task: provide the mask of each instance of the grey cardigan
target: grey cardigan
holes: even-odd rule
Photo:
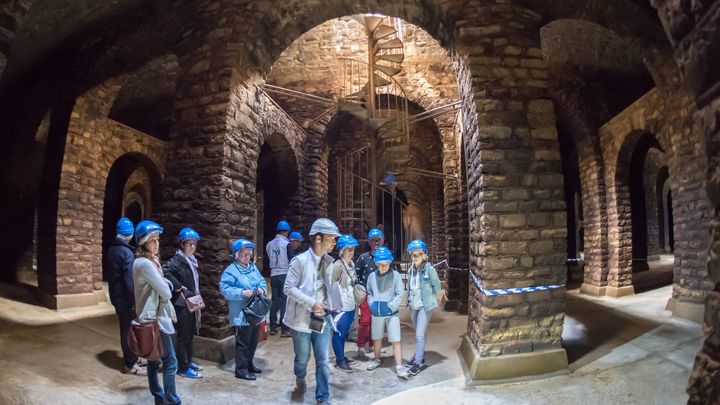
[[[158,321],[161,331],[166,334],[175,334],[175,329],[172,323],[176,321],[176,316],[174,308],[171,302],[172,292],[172,283],[163,277],[161,269],[157,268],[151,260],[143,257],[139,257],[134,260],[133,267],[133,280],[134,286],[135,306],[137,317],[137,321],[141,323],[156,320]]]

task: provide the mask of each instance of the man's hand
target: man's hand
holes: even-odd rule
[[[248,298],[252,297],[253,293],[251,290],[245,290],[244,289],[243,294],[246,298]]]
[[[324,314],[325,312],[325,310],[324,305],[320,302],[315,302],[311,309],[312,312],[318,314]]]

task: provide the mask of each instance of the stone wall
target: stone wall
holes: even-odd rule
[[[662,87],[651,91],[606,124],[599,131],[605,165],[605,180],[607,192],[610,261],[609,266],[608,295],[625,294],[632,290],[631,267],[632,256],[631,231],[630,204],[628,184],[618,182],[629,175],[629,157],[639,136],[647,132],[654,134],[667,155],[673,201],[675,248],[673,299],[689,303],[702,303],[710,288],[706,266],[708,221],[710,213],[707,200],[705,175],[707,162],[700,135],[693,127],[692,118],[694,109],[690,100],[681,89]]]
[[[15,32],[23,17],[30,7],[32,1],[28,0],[3,0],[0,4],[0,78],[10,56],[10,50],[15,36]]]
[[[120,86],[116,80],[98,87],[78,98],[70,118],[58,193],[57,217],[54,246],[50,250],[55,251],[54,270],[43,266],[39,267],[39,281],[41,289],[55,295],[89,293],[102,289],[102,274],[101,270],[103,221],[103,211],[106,183],[113,164],[122,156],[128,154],[141,154],[151,162],[158,173],[164,172],[165,143],[138,131],[106,118],[115,96]],[[50,260],[41,263],[51,264]]]

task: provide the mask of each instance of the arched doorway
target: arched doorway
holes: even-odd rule
[[[128,153],[119,157],[113,164],[110,170],[106,181],[103,211],[102,246],[103,257],[115,236],[117,220],[122,216],[129,217],[136,225],[140,220],[152,217],[154,207],[160,202],[161,196],[160,188],[161,184],[161,178],[155,163],[148,157],[140,153]]]
[[[262,263],[261,269],[265,275],[269,276],[269,263],[264,251],[265,244],[274,238],[276,223],[281,220],[288,220],[292,212],[291,202],[298,192],[298,172],[296,159],[292,148],[286,137],[279,133],[274,133],[267,137],[260,149],[257,166],[256,188],[257,208],[256,214],[257,220],[257,246],[258,264]],[[298,225],[289,221],[292,227]]]

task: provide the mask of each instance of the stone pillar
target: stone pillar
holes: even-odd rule
[[[567,357],[561,344],[566,292],[564,287],[541,291],[516,293],[500,296],[489,295],[484,291],[501,288],[558,285],[565,284],[566,234],[566,218],[560,157],[553,105],[547,98],[547,73],[539,43],[538,32],[540,16],[530,11],[505,4],[483,4],[472,8],[483,21],[464,21],[458,30],[457,69],[463,106],[462,117],[467,163],[470,223],[470,270],[481,286],[471,283],[468,333],[459,349],[471,378],[478,380],[502,380],[525,376],[567,371]]]
[[[444,189],[445,223],[446,233],[445,250],[449,268],[446,282],[445,297],[443,306],[444,310],[462,313],[467,313],[468,293],[467,285],[468,277],[469,248],[468,243],[468,212],[465,170],[463,168],[461,137],[456,133],[454,122],[439,121],[439,127],[443,148],[443,159]]]
[[[436,198],[431,201],[431,207],[430,211],[431,217],[431,247],[430,252],[432,262],[437,262],[446,259],[446,255],[444,254],[446,247],[445,209],[444,208],[444,201]],[[445,273],[439,274],[439,275],[444,282],[445,280]]]
[[[584,266],[583,283],[580,288],[581,293],[598,296],[605,295],[608,275],[608,228],[606,203],[605,166],[597,133],[596,118],[587,112],[583,96],[586,90],[581,87],[582,79],[571,75],[566,72],[557,72],[562,79],[552,87],[553,99],[563,107],[558,110],[565,112],[563,119],[571,133],[577,149],[584,224]]]
[[[593,134],[594,139],[589,136],[585,137],[584,141],[578,143],[578,149],[583,205],[585,262],[584,263],[584,279],[581,289],[582,293],[593,295],[604,295],[607,283],[608,269],[607,222],[607,214],[605,200],[605,186],[603,170],[603,163],[597,139]]]

